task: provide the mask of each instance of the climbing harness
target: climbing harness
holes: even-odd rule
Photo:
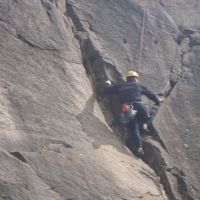
[[[135,110],[133,105],[130,105],[126,103],[125,102],[122,106],[122,112],[120,116],[120,120],[121,124],[126,125],[132,120],[136,117],[137,111]]]

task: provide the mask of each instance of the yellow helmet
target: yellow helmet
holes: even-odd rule
[[[139,76],[137,72],[133,71],[128,71],[127,76],[126,74],[126,78],[131,77],[137,77],[138,79]]]

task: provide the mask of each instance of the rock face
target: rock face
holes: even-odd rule
[[[142,57],[142,65],[140,69],[141,81],[163,97],[164,101],[156,118],[156,128],[159,135],[166,147],[168,153],[153,138],[145,141],[146,154],[144,161],[154,168],[155,172],[145,163],[128,152],[120,138],[115,133],[121,131],[111,124],[109,111],[105,109],[107,105],[101,92],[103,81],[109,78],[115,81],[120,81],[123,75],[128,69],[137,68],[139,56],[140,34],[143,12],[143,7],[140,1],[134,0],[86,0],[82,1],[78,0],[67,1],[63,0],[34,0],[30,1],[2,0],[0,4],[0,107],[0,199],[19,200],[64,200],[118,200],[125,199],[130,200],[199,199],[199,170],[200,164],[198,155],[200,144],[198,131],[199,125],[199,72],[200,36],[198,20],[200,6],[198,0],[189,2],[185,1],[145,1],[146,11],[145,23],[144,46]],[[190,19],[186,17],[185,9],[191,14]]]
[[[1,69],[0,78],[0,101],[1,105],[0,120],[1,131],[0,138],[0,199],[19,200],[49,200],[72,199],[89,200],[100,199],[104,200],[121,199],[167,199],[158,178],[150,167],[134,157],[125,149],[123,144],[106,122],[95,96],[93,89],[82,62],[82,56],[78,40],[74,37],[73,28],[69,18],[65,16],[66,8],[65,1],[53,2],[46,0],[40,1],[36,0],[30,1],[11,1],[3,0],[0,5],[0,41],[1,46],[0,51]]]

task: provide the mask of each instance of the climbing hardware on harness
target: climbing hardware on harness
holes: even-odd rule
[[[121,108],[122,108],[122,112],[120,118],[120,122],[124,125],[126,125],[132,120],[136,117],[137,112],[134,108],[133,105],[129,105],[125,103],[124,103]]]

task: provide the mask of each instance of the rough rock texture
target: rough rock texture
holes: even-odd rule
[[[143,159],[152,166],[161,179],[166,191],[171,199],[200,199],[199,150],[200,139],[199,132],[199,118],[200,114],[199,103],[199,90],[200,74],[199,57],[200,53],[199,48],[200,27],[199,16],[200,2],[197,0],[187,1],[179,0],[175,1],[167,0],[144,1],[146,14],[145,21],[144,47],[142,57],[142,65],[140,69],[138,67],[139,51],[142,20],[144,11],[142,1],[132,0],[127,0],[123,1],[119,0],[87,0],[83,1],[71,0],[68,3],[68,15],[71,17],[76,28],[76,33],[82,47],[82,51],[84,56],[84,63],[96,84],[97,91],[101,91],[101,84],[107,77],[114,81],[120,81],[124,73],[129,69],[139,70],[141,77],[141,82],[147,85],[164,99],[163,103],[156,118],[156,132],[169,153],[165,154],[159,144],[149,141],[145,142],[145,150],[151,153]],[[111,110],[115,110],[116,107],[112,100]],[[151,158],[156,156],[156,160]]]
[[[1,0],[0,5],[0,107],[0,199],[13,200],[92,200],[96,199],[103,200],[137,199],[150,200],[163,200],[167,199],[159,179],[151,168],[128,152],[120,140],[106,122],[82,62],[82,55],[79,42],[75,37],[74,28],[70,18],[66,17],[66,1],[32,0]]]
[[[143,13],[142,1],[136,0],[36,0],[1,0],[0,5],[0,142],[0,199],[17,200],[95,200],[130,200],[199,199],[200,176],[199,171],[200,163],[198,154],[200,146],[199,127],[199,61],[200,47],[199,0],[186,1],[180,0],[158,0],[144,1],[146,8],[144,43],[142,58],[142,65],[140,69],[141,82],[160,95],[164,100],[156,119],[157,137],[161,138],[167,150],[163,149],[156,138],[147,138],[144,143],[145,153],[144,161],[152,167],[154,172],[150,167],[127,151],[119,137],[115,133],[120,134],[112,120],[110,112],[104,109],[108,106],[102,93],[102,83],[108,78],[114,81],[120,81],[127,70],[133,68],[138,69],[140,35]],[[117,115],[115,99],[111,98],[111,112]]]

